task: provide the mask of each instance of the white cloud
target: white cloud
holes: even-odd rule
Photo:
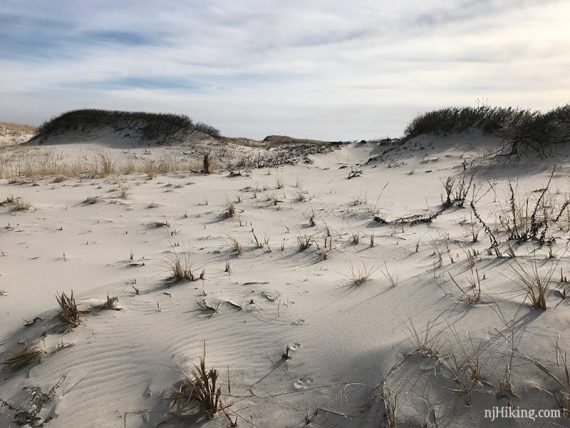
[[[569,58],[565,54],[570,46],[570,5],[562,1],[508,1],[504,0],[404,1],[272,1],[258,0],[227,2],[223,0],[175,2],[84,2],[56,1],[48,8],[44,2],[25,0],[8,0],[0,6],[1,37],[9,31],[5,47],[0,47],[0,97],[8,101],[0,106],[0,118],[35,123],[69,108],[93,107],[182,112],[221,128],[224,133],[260,137],[270,132],[335,139],[360,138],[399,134],[411,116],[425,109],[452,104],[472,105],[480,98],[494,104],[547,108],[570,102]]]

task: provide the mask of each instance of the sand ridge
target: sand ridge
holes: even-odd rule
[[[383,158],[374,158],[383,148],[371,143],[348,144],[328,153],[310,155],[312,163],[240,170],[239,176],[220,169],[215,175],[175,172],[66,178],[60,182],[40,177],[18,184],[0,181],[0,201],[14,197],[0,207],[0,313],[0,359],[4,361],[26,343],[42,351],[42,361],[17,370],[3,369],[0,384],[0,399],[23,406],[27,398],[23,386],[40,386],[44,392],[61,382],[53,397],[37,415],[54,427],[175,426],[229,426],[228,419],[221,412],[210,420],[169,410],[167,398],[185,371],[196,364],[206,344],[208,366],[218,368],[222,376],[222,397],[240,426],[279,427],[313,426],[332,427],[382,426],[389,424],[390,406],[394,401],[398,426],[484,426],[484,410],[510,402],[527,409],[559,409],[563,388],[526,357],[538,359],[560,377],[564,372],[555,348],[568,349],[565,283],[558,278],[568,274],[568,215],[564,212],[547,233],[557,239],[552,245],[508,241],[499,230],[501,258],[490,250],[490,239],[468,205],[475,195],[477,214],[496,231],[509,207],[509,177],[521,199],[535,201],[552,174],[550,163],[539,159],[525,161],[526,174],[513,165],[510,175],[503,164],[488,164],[489,152],[480,148],[495,144],[479,136],[438,138],[419,137],[407,143],[421,154],[399,148]],[[444,184],[449,176],[459,181],[474,175],[466,205],[448,207],[432,222],[380,224],[373,217],[395,219],[440,208],[445,200]],[[512,273],[517,263],[546,272],[555,266],[545,311],[534,309]],[[76,329],[64,329],[57,317],[56,293],[72,292],[85,313]],[[560,164],[553,174],[547,205],[559,207],[568,197],[567,165]],[[204,279],[168,283],[171,261],[189,255],[192,271]],[[429,355],[414,339],[415,328],[423,338],[429,328],[435,355]],[[117,296],[121,311],[95,310],[109,296]],[[15,412],[2,406],[0,424],[10,425]],[[469,379],[475,359],[480,367],[481,378]],[[17,199],[30,205],[26,209],[14,210]],[[507,366],[513,390],[504,382]],[[564,427],[565,419],[558,417],[553,423]],[[496,424],[509,427],[509,419]],[[348,180],[350,171],[361,173]]]

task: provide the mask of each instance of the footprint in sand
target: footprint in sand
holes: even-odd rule
[[[294,388],[297,390],[303,390],[307,389],[311,387],[314,381],[312,378],[308,377],[306,378],[302,378],[295,380],[294,384]]]

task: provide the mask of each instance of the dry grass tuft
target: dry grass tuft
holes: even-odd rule
[[[22,198],[13,196],[7,196],[4,201],[0,202],[0,206],[7,205],[11,205],[12,207],[12,211],[25,211],[29,210],[32,206],[31,204],[23,200]]]
[[[118,311],[122,310],[122,308],[118,306],[118,297],[115,296],[111,297],[107,294],[106,302],[101,305],[101,309]]]
[[[351,237],[350,241],[349,241],[351,245],[358,245],[359,243],[360,238],[360,234],[357,232],[352,234]]]
[[[167,280],[171,282],[196,281],[201,278],[203,279],[203,274],[197,276],[192,270],[190,253],[187,252],[182,254],[175,254],[169,257],[168,258],[168,267],[171,274]]]
[[[448,325],[438,323],[441,313],[439,316],[427,322],[424,330],[420,331],[416,328],[411,318],[408,321],[405,325],[410,334],[410,340],[415,347],[415,353],[425,357],[438,359],[441,348],[442,336]]]
[[[210,174],[211,172],[211,154],[210,152],[206,152],[203,156],[203,164],[202,173],[206,174]]]
[[[307,250],[312,244],[312,240],[310,236],[305,235],[303,236],[299,236],[297,237],[298,243],[298,247],[300,252]]]
[[[243,249],[241,243],[234,237],[230,237],[231,247],[231,251],[235,254],[239,256],[240,255],[243,253]]]
[[[14,423],[19,426],[42,427],[46,425],[54,416],[48,412],[47,416],[42,417],[42,411],[45,405],[54,399],[57,390],[65,378],[64,375],[49,391],[43,392],[41,387],[37,386],[24,386],[24,389],[27,393],[27,397],[24,403],[20,405],[16,405],[0,399],[0,407],[6,407],[14,413]]]
[[[224,209],[223,216],[226,218],[230,218],[234,217],[236,212],[234,203],[232,202],[228,202],[225,207]]]
[[[389,428],[397,428],[397,421],[396,414],[397,416],[398,397],[398,393],[395,393],[389,389],[385,382],[382,385],[382,399],[384,404],[385,410],[386,423]]]
[[[73,295],[73,291],[72,290],[69,298],[63,291],[60,295],[56,295],[57,301],[60,307],[60,312],[58,316],[60,320],[64,322],[68,327],[73,328],[77,327],[81,323],[80,317],[80,313]]]
[[[150,228],[155,228],[170,227],[170,223],[165,219],[162,221],[152,221],[149,225]]]
[[[43,352],[36,346],[30,346],[26,344],[22,350],[18,352],[12,354],[8,359],[4,361],[4,365],[8,368],[12,370],[16,370],[21,368],[41,361],[41,356]]]
[[[119,188],[119,198],[125,200],[129,198],[130,196],[130,188],[126,185],[121,185]]]
[[[223,404],[221,398],[222,393],[221,388],[218,384],[219,372],[214,368],[208,369],[206,365],[206,349],[204,344],[203,356],[200,359],[199,364],[195,365],[190,373],[184,373],[185,377],[182,381],[178,388],[173,391],[168,398],[170,405],[183,413],[202,414],[212,420],[218,412],[222,411],[229,418],[226,409],[230,407]]]
[[[89,196],[91,197],[87,197],[83,202],[83,205],[92,205],[97,203],[98,201],[99,203],[99,197],[95,196]]]
[[[367,264],[363,262],[361,267],[355,270],[354,266],[351,264],[351,269],[349,277],[350,277],[352,286],[356,287],[361,285],[370,280],[372,275],[379,268],[370,268]]]
[[[109,153],[99,153],[99,158],[100,174],[104,177],[108,176],[114,173],[115,171],[115,165]]]
[[[382,269],[382,272],[385,277],[389,282],[392,287],[396,287],[398,283],[398,275],[397,271],[393,270],[390,270],[387,265],[385,263]]]
[[[537,309],[546,310],[547,308],[546,297],[552,278],[560,260],[559,258],[556,263],[554,263],[543,273],[539,273],[538,262],[537,258],[532,258],[530,269],[526,268],[515,258],[515,264],[511,266],[511,270],[515,277],[514,279],[525,292],[530,301],[533,308]]]

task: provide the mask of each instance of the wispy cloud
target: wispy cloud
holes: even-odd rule
[[[277,132],[323,138],[362,138],[400,133],[408,119],[421,110],[451,104],[474,104],[477,99],[487,99],[490,103],[545,108],[570,101],[570,80],[568,76],[570,39],[567,20],[570,15],[570,5],[565,1],[501,0],[406,0],[399,2],[364,0],[349,2],[322,0],[281,2],[276,0],[208,1],[191,0],[168,3],[150,0],[116,2],[111,0],[77,2],[69,0],[4,0],[0,6],[0,98],[0,119],[36,123],[69,108],[95,107],[182,112],[221,128],[227,134],[240,134],[258,137]]]

